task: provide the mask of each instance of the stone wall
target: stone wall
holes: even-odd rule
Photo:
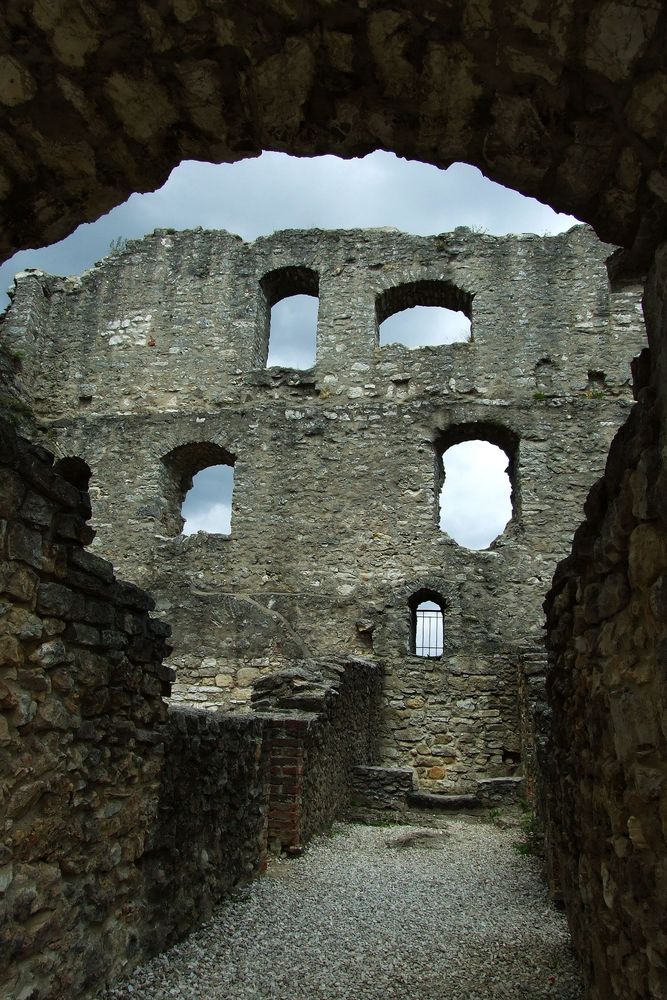
[[[602,235],[630,249],[621,259],[631,268],[649,261],[664,232],[667,181],[664,165],[664,9],[658,1],[640,5],[594,0],[540,7],[522,0],[509,4],[450,2],[415,11],[414,3],[310,2],[297,5],[267,4],[250,20],[244,7],[221,8],[204,0],[159,9],[143,4],[140,19],[128,4],[85,5],[78,0],[49,5],[10,0],[0,11],[3,130],[0,175],[3,247],[45,244],[123,200],[132,191],[156,187],[183,156],[229,161],[253,154],[263,147],[307,155],[333,151],[349,157],[378,147],[445,166],[457,158],[478,165],[486,174],[595,224]],[[619,884],[631,905],[609,932],[608,958],[634,948],[643,888],[619,871]],[[653,361],[660,422],[664,427],[665,353],[658,350],[667,335],[658,300],[667,285],[663,264],[654,273]],[[637,942],[638,972],[633,989],[644,997],[659,990],[638,977],[647,971],[647,946]],[[583,764],[570,757],[572,802],[579,803],[577,785]],[[595,950],[596,920],[579,942]],[[610,718],[610,731],[625,726],[626,719]],[[600,776],[611,798],[623,794]],[[655,933],[653,958],[665,950]],[[656,710],[649,697],[640,715]],[[659,482],[664,475],[664,452],[661,448]],[[564,730],[577,722],[557,719]],[[622,979],[618,998],[629,995]],[[600,666],[614,655],[600,652]],[[570,905],[580,913],[574,890]]]
[[[265,842],[267,773],[261,746],[261,723],[252,719],[207,718],[179,708],[168,714],[163,696],[169,693],[173,671],[163,665],[168,627],[147,615],[152,600],[133,585],[116,581],[110,565],[83,547],[92,539],[89,497],[54,473],[48,453],[18,437],[9,424],[0,423],[0,823],[0,996],[5,1000],[32,1000],[81,995],[182,935],[234,883],[261,865]]]
[[[255,4],[248,19],[245,9],[211,0],[131,7],[123,3],[64,0],[56,5],[7,0],[0,15],[0,93],[6,136],[0,149],[1,249],[52,242],[139,190],[155,190],[182,159],[225,162],[256,155],[264,148],[308,156],[326,152],[351,158],[379,148],[444,167],[457,160],[475,164],[488,176],[596,224],[605,238],[629,245],[639,230],[643,244],[665,219],[664,114],[664,10],[659,0],[638,4],[591,0],[561,0],[556,10],[523,0],[504,5],[436,0],[421,10],[410,0],[366,4],[365,0],[305,0],[297,4]]]
[[[0,760],[3,793],[0,889],[3,997],[17,999],[78,994],[115,966],[136,936],[146,911],[141,865],[149,830],[155,821],[164,754],[163,731],[171,670],[162,665],[168,628],[147,616],[151,600],[133,585],[116,582],[111,566],[82,547],[94,534],[86,522],[90,512],[88,497],[53,473],[50,455],[20,439],[4,421],[0,427]]]
[[[155,822],[142,861],[143,890],[146,894],[147,910],[141,931],[142,948],[149,954],[166,949],[194,925],[201,922],[238,881],[248,879],[263,866],[267,845],[267,803],[269,776],[263,721],[250,715],[236,717],[178,706],[171,706],[165,734],[165,755]]]
[[[3,421],[0,427],[0,825],[0,997],[7,1000],[43,1000],[84,995],[180,937],[239,881],[252,875],[263,863],[268,838],[283,847],[279,833],[266,825],[288,794],[284,776],[277,782],[278,725],[287,726],[289,717],[306,721],[300,795],[294,821],[301,844],[348,806],[353,765],[368,762],[375,750],[379,671],[369,660],[320,667],[304,713],[304,692],[281,703],[280,716],[234,716],[165,705],[174,672],[163,664],[168,627],[148,615],[152,600],[134,585],[116,581],[111,566],[85,548],[92,538],[89,497],[53,471],[51,455],[21,438]]]
[[[51,447],[90,465],[97,550],[155,596],[158,611],[172,625],[177,699],[225,708],[246,704],[252,681],[307,658],[369,653],[381,661],[385,677],[383,756],[388,765],[413,768],[421,785],[440,790],[473,790],[480,778],[512,775],[520,766],[521,747],[517,714],[516,650],[541,641],[543,594],[556,562],[565,555],[586,495],[629,404],[629,353],[644,343],[637,287],[610,288],[604,261],[611,250],[583,226],[559,237],[491,237],[464,230],[425,239],[387,231],[281,233],[248,244],[226,233],[160,231],[113,255],[80,278],[55,278],[33,272],[20,277],[2,332],[6,343],[22,351],[24,390]],[[438,528],[439,461],[446,444],[477,436],[505,446],[512,473],[515,511],[505,533],[486,551],[465,550]],[[319,289],[317,362],[308,372],[266,367],[269,304],[283,293]],[[378,343],[378,320],[420,298],[466,309],[472,320],[471,342],[415,350]],[[181,536],[180,501],[191,473],[214,461],[235,461],[232,535]],[[437,661],[412,655],[410,602],[423,588],[440,593],[445,609],[445,649]]]
[[[301,664],[299,669],[263,679],[255,685],[252,705],[263,714],[270,770],[268,841],[272,849],[298,851],[316,833],[328,828],[334,820],[347,814],[353,798],[356,767],[377,759],[379,720],[381,705],[381,675],[378,666],[368,659],[349,657]]]
[[[522,790],[526,801],[540,816],[544,811],[540,799],[543,792],[540,770],[540,763],[545,751],[545,743],[548,738],[549,726],[546,686],[546,677],[547,667],[545,650],[532,648],[521,652],[517,658],[519,725],[522,760],[523,786]]]
[[[592,1000],[661,998],[667,995],[664,922],[667,784],[665,719],[667,706],[665,665],[667,649],[667,503],[665,467],[665,312],[663,291],[667,268],[667,249],[663,249],[648,283],[645,303],[651,350],[643,352],[634,368],[637,403],[624,427],[613,442],[604,476],[586,501],[586,520],[575,536],[572,555],[560,565],[547,601],[550,667],[548,680],[553,732],[542,762],[545,779],[549,847],[554,879],[559,881]]]
[[[413,770],[384,767],[375,765],[359,765],[354,769],[353,786],[353,795],[349,815],[352,820],[361,822],[398,821],[404,820],[409,807],[409,797],[414,788]]]

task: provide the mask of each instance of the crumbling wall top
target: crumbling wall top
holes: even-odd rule
[[[33,386],[31,403],[42,420],[86,414],[214,411],[252,396],[271,396],[286,379],[278,368],[266,368],[271,306],[286,296],[305,293],[319,296],[316,362],[308,375],[298,375],[302,391],[321,399],[395,395],[397,384],[410,384],[409,392],[446,389],[488,397],[532,395],[546,371],[548,388],[561,395],[588,389],[589,360],[594,354],[609,386],[627,384],[627,348],[619,352],[611,332],[614,303],[604,264],[611,250],[587,227],[578,226],[559,236],[492,236],[461,227],[439,236],[417,237],[392,230],[284,231],[248,243],[225,231],[158,231],[115,252],[81,276],[62,278],[31,271],[18,276],[13,302],[4,321],[4,339],[22,352],[25,381]],[[379,347],[378,326],[387,316],[415,304],[441,304],[466,313],[473,324],[470,342],[411,350],[395,343]]]

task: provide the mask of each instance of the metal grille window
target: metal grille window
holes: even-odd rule
[[[415,611],[414,634],[414,649],[415,655],[425,657],[439,657],[443,654],[444,642],[444,625],[442,608],[433,601],[425,600],[418,605]]]

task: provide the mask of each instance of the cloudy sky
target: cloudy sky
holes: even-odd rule
[[[548,207],[488,181],[476,168],[456,163],[446,171],[379,152],[361,159],[344,161],[331,156],[297,159],[276,152],[227,166],[186,161],[177,168],[159,191],[133,197],[94,223],[81,226],[70,237],[51,247],[21,252],[0,268],[0,309],[8,303],[5,293],[16,272],[32,266],[55,274],[78,274],[109,253],[111,241],[139,237],[157,228],[224,228],[248,240],[285,228],[344,228],[390,226],[419,235],[438,234],[462,225],[477,227],[491,234],[533,232],[542,235],[565,231],[577,220],[555,213]],[[470,443],[445,455],[446,494],[442,504],[448,532],[470,548],[486,547],[507,521],[506,477],[495,468],[492,450]],[[308,337],[316,316],[317,301],[299,295],[299,301],[286,300],[273,312],[270,363],[306,367],[312,363],[312,338]],[[443,314],[440,310],[426,309],[397,315],[382,325],[380,342],[441,343],[467,336],[463,314]],[[200,473],[184,508],[187,532],[202,530],[229,531],[229,472]],[[228,481],[221,485],[218,479],[221,473]],[[485,511],[476,506],[483,499]]]

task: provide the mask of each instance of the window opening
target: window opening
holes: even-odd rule
[[[205,468],[192,477],[192,487],[187,491],[181,511],[184,522],[182,532],[186,536],[199,532],[222,534],[231,534],[231,515],[234,478],[234,467],[229,465],[216,465]]]
[[[319,301],[316,296],[305,294],[287,296],[271,308],[267,367],[279,366],[295,369],[311,369],[316,361],[317,326]]]
[[[286,266],[265,274],[260,283],[259,325],[260,337],[257,345],[258,363],[271,367],[279,366],[300,369],[312,368],[316,360],[318,308],[319,304],[319,273],[305,266]]]
[[[423,280],[394,286],[381,293],[376,300],[376,314],[379,347],[386,346],[391,343],[399,343],[410,348],[442,345],[471,341],[472,295],[443,280]]]
[[[440,528],[461,545],[474,550],[486,549],[503,532],[512,516],[512,484],[510,476],[512,462],[503,448],[487,440],[472,438],[452,445],[442,453],[443,482],[439,497]]]
[[[471,341],[471,321],[463,312],[434,306],[415,306],[393,314],[379,326],[379,346],[383,347],[392,344],[400,344],[411,349],[429,346],[438,346]]]
[[[162,459],[163,466],[162,487],[164,492],[163,509],[163,521],[166,532],[171,535],[192,534],[199,531],[211,533],[229,534],[231,530],[231,517],[235,456],[224,448],[210,441],[197,441],[176,447]]]
[[[442,656],[444,645],[444,618],[442,608],[432,600],[424,600],[419,603],[415,610],[414,633],[414,652],[417,656],[434,658]]]

